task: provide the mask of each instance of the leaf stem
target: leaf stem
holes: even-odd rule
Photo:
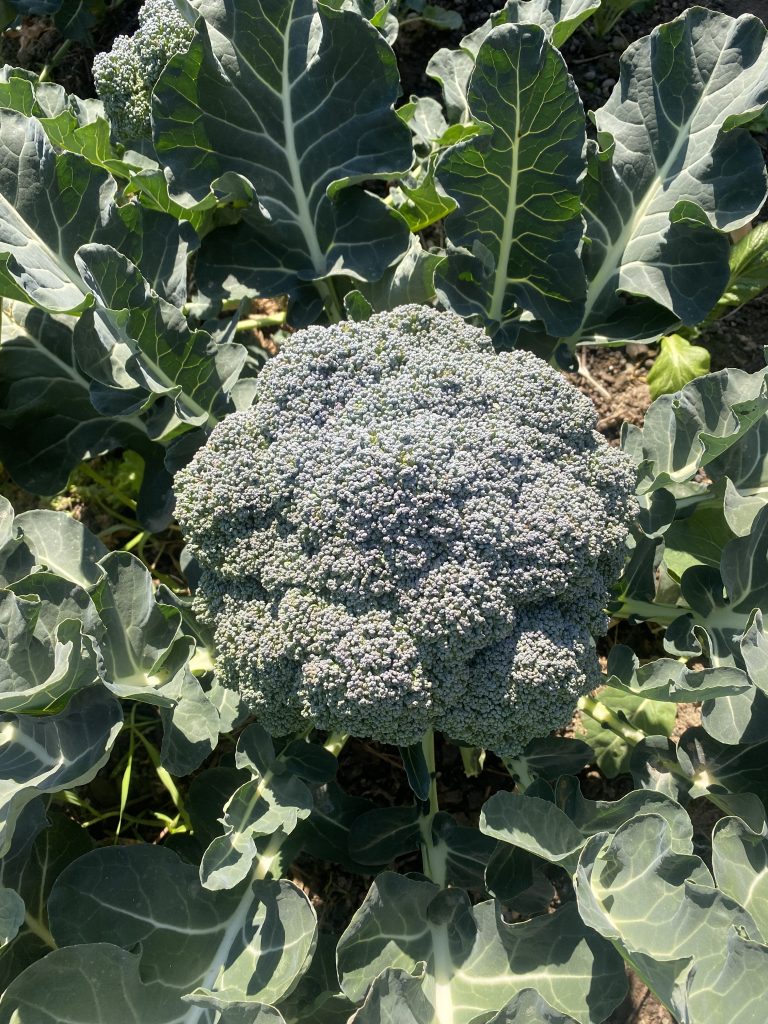
[[[281,326],[285,324],[286,320],[286,312],[280,312],[273,315],[266,315],[251,317],[238,322],[235,328],[235,332],[258,329],[262,329]]]
[[[280,861],[281,851],[290,834],[279,829],[272,835],[262,853],[258,854],[255,860],[255,865],[251,877],[251,881],[258,881],[273,877],[280,877],[283,867]],[[339,732],[332,732],[322,746],[337,758],[350,736]]]
[[[38,83],[44,83],[50,79],[50,75],[69,50],[73,41],[72,39],[65,39],[53,54],[48,62],[44,66],[38,78]]]
[[[137,509],[137,502],[120,489],[115,487],[107,478],[96,470],[88,462],[82,462],[77,468],[92,480],[98,484],[111,495],[117,499],[124,505],[134,511]]]
[[[322,747],[338,758],[340,754],[350,737],[349,734],[338,732],[331,732]]]
[[[645,732],[632,726],[617,715],[599,700],[590,696],[584,696],[579,699],[578,708],[602,726],[609,728],[613,732],[631,746],[635,746],[647,738]]]
[[[50,931],[43,923],[28,912],[25,912],[25,922],[27,929],[44,942],[52,950],[58,948],[56,943]]]

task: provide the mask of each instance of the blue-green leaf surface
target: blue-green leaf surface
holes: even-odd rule
[[[490,901],[471,907],[467,894],[459,889],[441,890],[429,881],[387,873],[379,876],[339,942],[337,951],[339,974],[343,991],[354,1001],[362,1000],[381,972],[393,968],[413,974],[425,963],[421,989],[433,1011],[429,1024],[468,1024],[481,1014],[503,1009],[516,994],[531,986],[556,1009],[569,1013],[579,1024],[607,1015],[623,996],[626,982],[616,951],[583,926],[573,904],[526,922],[511,925],[504,922],[500,905]]]
[[[260,1004],[276,1002],[291,989],[307,965],[315,942],[315,914],[305,894],[288,881],[249,881],[233,890],[213,894],[200,886],[195,866],[183,863],[173,852],[153,845],[101,848],[76,860],[57,878],[49,903],[50,926],[58,945],[87,953],[119,941],[124,950],[133,950],[140,944],[142,977],[152,979],[159,1007],[143,1019],[143,1024],[171,1021],[181,1024],[213,1024],[216,1008],[249,1002],[255,1012]],[[97,973],[85,968],[72,982],[72,1006],[87,1005]],[[124,996],[129,1002],[142,996],[137,971]],[[45,979],[47,959],[30,968],[38,979]],[[125,955],[112,955],[110,973],[118,974]],[[142,1020],[130,1015],[125,1021]]]
[[[106,762],[122,724],[122,713],[118,702],[100,688],[90,688],[74,696],[64,711],[52,717],[14,716],[7,714],[0,716],[0,728],[3,744],[0,754],[0,850],[5,851],[9,847],[17,818],[27,803],[42,794],[59,792],[91,781]]]
[[[185,204],[202,199],[212,191],[255,197],[240,226],[207,236],[197,272],[202,291],[255,289],[267,294],[294,293],[301,282],[342,273],[363,280],[376,280],[408,247],[407,225],[377,198],[352,183],[409,169],[412,157],[409,132],[391,108],[399,93],[395,56],[376,29],[352,10],[335,11],[307,0],[258,0],[245,9],[233,0],[202,0],[196,6],[203,20],[198,22],[200,37],[186,55],[174,57],[155,88],[153,118],[157,151],[172,173],[172,189]]]
[[[585,140],[584,116],[578,92],[558,51],[548,43],[542,30],[532,26],[503,25],[493,30],[480,48],[467,92],[471,116],[482,125],[481,133],[447,150],[438,161],[437,177],[444,190],[459,205],[445,220],[449,249],[447,260],[437,269],[436,286],[440,300],[464,316],[476,316],[500,342],[514,340],[521,309],[533,314],[556,333],[568,333],[580,322],[585,285],[579,252],[583,228],[579,195]]]
[[[708,313],[729,281],[729,243],[724,233],[750,222],[762,205],[767,187],[762,153],[743,125],[756,116],[768,100],[768,47],[762,22],[750,16],[734,18],[695,7],[630,46],[622,57],[620,79],[607,103],[595,114],[601,149],[592,149],[584,198],[587,218],[587,240],[583,252],[589,285],[583,324],[569,339],[649,339],[664,333],[663,322],[695,324]],[[645,300],[639,306],[626,304],[621,293]]]

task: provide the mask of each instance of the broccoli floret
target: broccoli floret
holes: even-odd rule
[[[115,135],[121,141],[137,140],[151,135],[151,98],[153,89],[166,65],[175,54],[188,49],[194,37],[194,30],[182,17],[172,0],[146,0],[138,13],[139,27],[132,36],[119,36],[114,40],[112,50],[95,56],[93,73],[97,94],[104,104],[105,112]]]
[[[225,418],[177,480],[178,518],[203,571],[195,604],[215,629],[219,670],[272,733],[280,735],[307,723],[399,745],[413,744],[431,727],[461,742],[516,755],[528,741],[568,722],[578,698],[600,680],[593,638],[607,627],[603,606],[622,566],[628,525],[635,512],[635,474],[628,457],[595,432],[595,410],[590,401],[543,361],[525,352],[495,354],[484,334],[453,314],[408,305],[363,322],[309,328],[293,335],[257,379],[254,406]]]

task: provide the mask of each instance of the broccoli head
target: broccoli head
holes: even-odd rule
[[[122,141],[137,140],[151,135],[151,98],[153,89],[166,65],[175,54],[188,49],[194,37],[194,29],[184,20],[172,0],[146,0],[138,13],[139,27],[132,36],[119,36],[114,40],[112,50],[95,56],[93,67],[93,75],[97,93],[104,105],[105,113],[116,137]]]
[[[453,314],[407,305],[361,322],[309,328],[291,336],[258,376],[253,407],[225,418],[177,479],[178,519],[203,570],[196,599],[197,609],[215,629],[219,670],[274,735],[284,734],[307,723],[399,745],[411,745],[432,727],[465,744],[487,747],[507,756],[570,720],[578,697],[598,684],[599,671],[592,638],[608,625],[602,608],[622,567],[627,527],[635,511],[634,470],[627,456],[596,433],[594,406],[555,370],[528,352],[495,353],[485,335]]]

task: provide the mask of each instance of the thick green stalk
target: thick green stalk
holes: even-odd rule
[[[255,316],[239,321],[235,328],[235,332],[258,329],[265,329],[284,325],[286,320],[286,312],[280,312],[273,315],[265,315]]]
[[[344,307],[338,295],[333,279],[331,278],[325,280],[321,279],[314,281],[315,286],[323,301],[325,310],[331,323],[339,323],[345,319]]]
[[[446,886],[446,849],[443,843],[435,842],[433,831],[434,820],[439,810],[436,781],[434,733],[431,729],[422,739],[422,748],[430,776],[430,789],[428,799],[421,804],[421,815],[419,823],[421,838],[420,842],[424,874],[432,881],[442,888]]]

